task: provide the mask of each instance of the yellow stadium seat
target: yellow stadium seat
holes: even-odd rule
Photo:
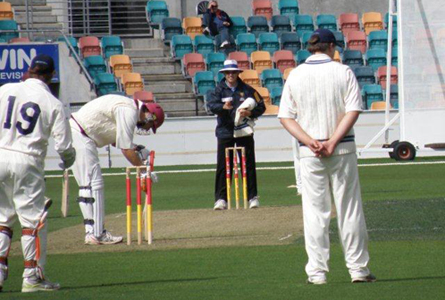
[[[126,73],[122,75],[122,84],[127,95],[133,96],[135,92],[144,90],[144,84],[140,73]]]
[[[273,68],[273,65],[270,54],[268,51],[255,51],[251,53],[251,60],[253,67],[253,69],[257,71],[259,75],[260,74],[261,74],[263,70]]]
[[[14,15],[13,13],[11,4],[8,2],[0,2],[0,20],[12,20],[14,19]]]
[[[333,60],[337,62],[341,63],[341,58],[340,54],[338,50],[335,50],[334,56]]]
[[[260,95],[263,99],[266,105],[267,104],[271,104],[270,94],[267,88],[263,87],[259,87],[255,86],[254,88]]]
[[[185,34],[187,34],[192,40],[196,35],[200,35],[203,33],[202,22],[201,18],[197,17],[185,17],[183,20],[183,26]]]
[[[371,110],[385,110],[386,108],[386,102],[384,101],[375,101],[377,102],[372,102],[371,106]]]
[[[294,68],[287,68],[286,70],[285,68],[283,75],[283,79],[286,81],[290,73]]]
[[[257,71],[253,70],[244,70],[239,76],[241,80],[247,84],[253,87],[260,87],[261,85],[259,77]]]
[[[132,72],[132,64],[129,56],[127,55],[112,55],[109,62],[110,66],[112,69],[112,71],[116,77],[121,77],[123,74]]]

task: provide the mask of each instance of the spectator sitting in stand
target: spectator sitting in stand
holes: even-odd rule
[[[209,34],[213,36],[220,34],[222,39],[222,42],[220,46],[222,48],[226,47],[230,45],[230,40],[229,27],[233,25],[233,23],[229,16],[225,11],[218,9],[218,1],[210,1],[209,4],[208,9],[203,16],[203,20],[204,34]]]

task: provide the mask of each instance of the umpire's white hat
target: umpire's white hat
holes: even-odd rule
[[[243,70],[238,68],[238,65],[236,60],[225,60],[224,63],[224,67],[220,70],[218,71],[221,72],[234,71],[243,72]]]

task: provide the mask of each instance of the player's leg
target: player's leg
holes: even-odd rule
[[[302,198],[304,229],[305,246],[308,257],[308,262],[305,269],[308,276],[308,283],[321,284],[326,283],[326,274],[329,270],[328,264],[329,258],[329,227],[331,211],[331,199],[329,185],[329,179],[323,161],[314,157],[305,157],[300,159],[300,166],[302,181],[302,190],[303,188]]]
[[[299,144],[298,140],[293,137],[292,138],[292,146],[294,162],[295,177],[296,183],[297,195],[301,195],[301,189],[302,191],[301,183],[301,179],[300,164],[299,159],[300,161],[299,152]]]
[[[364,214],[363,211],[359,179],[356,154],[352,153],[350,154],[332,157],[330,167],[331,179],[333,194],[337,212],[337,218],[339,233],[343,247],[346,264],[350,272],[351,278],[363,278],[371,274],[367,266],[369,261],[368,244],[368,238]]]
[[[227,139],[218,139],[217,152],[217,163],[215,181],[215,203],[214,210],[225,209],[227,206],[227,197],[226,174],[226,163],[225,148],[234,146],[234,139],[231,138]],[[233,163],[232,156],[230,156],[230,163],[231,167],[230,170],[232,173],[232,167]]]

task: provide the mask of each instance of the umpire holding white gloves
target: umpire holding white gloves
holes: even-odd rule
[[[225,164],[225,148],[237,146],[245,148],[246,154],[247,181],[249,205],[249,208],[257,208],[259,204],[257,193],[257,187],[255,155],[253,131],[253,121],[265,112],[265,105],[263,99],[255,89],[245,83],[239,78],[239,74],[243,70],[238,68],[236,60],[226,60],[224,63],[224,68],[220,70],[225,76],[211,94],[207,104],[210,111],[217,115],[217,119],[216,136],[218,141],[217,156],[217,165],[215,185],[215,199],[214,210],[223,210],[227,208],[227,194]],[[230,152],[231,171],[233,162],[232,152]]]
[[[141,166],[145,157],[141,157],[138,147],[133,144],[134,132],[143,135],[147,134],[152,130],[154,134],[164,121],[164,111],[157,103],[146,103],[123,96],[110,94],[95,99],[87,103],[77,112],[72,114],[70,122],[73,138],[73,143],[77,153],[77,159],[72,169],[79,188],[78,202],[84,219],[85,231],[85,244],[91,245],[108,244],[114,244],[122,242],[122,236],[114,236],[104,228],[105,207],[104,196],[104,184],[97,149],[108,145],[113,145],[121,150],[126,159],[134,166]]]
[[[21,241],[25,268],[23,276],[22,292],[50,291],[59,289],[59,284],[48,281],[44,276],[44,267],[46,260],[46,241],[45,202],[44,161],[47,151],[48,140],[51,134],[55,141],[55,148],[62,160],[64,167],[70,167],[75,159],[76,153],[72,145],[70,128],[64,112],[63,104],[52,95],[48,86],[55,72],[54,61],[50,56],[41,54],[36,56],[32,61],[29,71],[29,77],[23,82],[3,85],[0,89],[0,239],[0,292],[8,274],[7,259],[11,243],[13,225],[17,214],[22,228],[22,234]]]

